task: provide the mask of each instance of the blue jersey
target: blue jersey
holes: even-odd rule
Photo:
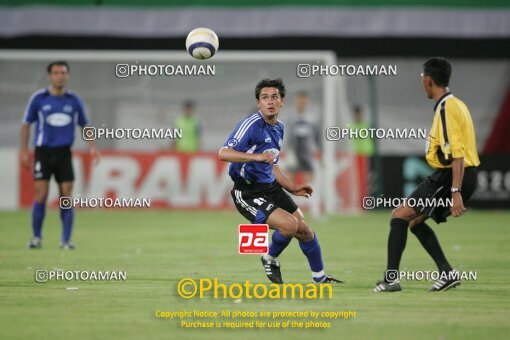
[[[260,112],[250,115],[240,122],[229,137],[224,146],[241,152],[258,154],[268,152],[274,155],[274,164],[278,164],[279,155],[282,145],[284,133],[284,125],[279,120],[275,125],[271,125],[265,122]],[[229,174],[234,182],[251,184],[258,183],[271,183],[275,181],[275,177],[273,173],[273,167],[269,163],[263,162],[248,162],[244,163],[231,163],[229,166]]]
[[[85,113],[83,105],[79,97],[68,90],[62,96],[52,96],[48,88],[37,91],[33,94],[28,103],[23,119],[23,123],[29,125],[36,122],[34,141],[34,146],[43,146],[52,148],[69,146],[73,144],[75,136],[75,128],[77,124],[83,127],[88,124],[88,119]]]

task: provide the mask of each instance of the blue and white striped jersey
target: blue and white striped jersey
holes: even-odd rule
[[[236,125],[236,127],[223,146],[231,148],[237,151],[256,154],[261,153],[268,152],[274,155],[274,164],[278,164],[279,155],[282,145],[284,133],[284,124],[278,120],[276,124],[272,125],[265,122],[260,112],[257,112],[248,116]],[[233,181],[237,182],[250,184],[259,183],[272,183],[275,179],[272,167],[269,163],[263,162],[247,162],[245,163],[231,163],[229,166],[229,174]]]
[[[75,94],[69,91],[60,96],[52,96],[47,87],[34,93],[28,102],[23,119],[23,123],[29,125],[36,122],[34,141],[34,146],[44,146],[52,148],[68,146],[73,144],[75,136],[75,129],[77,124],[83,127],[88,123],[88,119],[85,113],[83,104],[79,97]]]

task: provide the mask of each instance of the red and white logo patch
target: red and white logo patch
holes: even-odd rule
[[[268,251],[268,238],[269,226],[266,224],[239,224],[239,254],[266,254]]]

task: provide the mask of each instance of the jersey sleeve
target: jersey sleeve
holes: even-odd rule
[[[256,125],[255,123],[257,119],[253,119],[247,118],[239,123],[234,130],[230,135],[227,140],[223,146],[242,152],[246,152],[249,148],[251,144],[254,129]]]
[[[463,158],[465,155],[465,146],[463,141],[462,122],[462,115],[457,105],[452,102],[445,102],[444,113],[440,111],[441,117],[441,148],[444,154],[448,157],[450,156],[454,158]],[[446,129],[444,128],[444,124],[446,124]]]
[[[80,98],[77,95],[75,98],[77,107],[78,117],[78,123],[81,127],[85,127],[89,122],[89,120],[85,110],[84,105]]]
[[[27,104],[23,118],[22,123],[29,125],[36,121],[38,118],[37,114],[38,108],[38,96],[35,96],[35,95],[30,98],[28,103]]]
[[[274,163],[272,164],[278,164],[279,160],[280,151],[283,146],[284,136],[285,136],[284,131],[285,130],[284,127],[285,127],[283,123],[279,121],[278,120],[278,124],[281,129],[281,138],[279,141],[279,149],[274,156]],[[293,151],[297,152],[299,151],[295,150]]]

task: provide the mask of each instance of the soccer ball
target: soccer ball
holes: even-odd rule
[[[215,54],[218,49],[219,45],[219,41],[218,37],[214,31],[210,29],[206,28],[196,28],[189,33],[186,40],[186,47],[191,56],[197,59],[203,60],[211,58]]]

